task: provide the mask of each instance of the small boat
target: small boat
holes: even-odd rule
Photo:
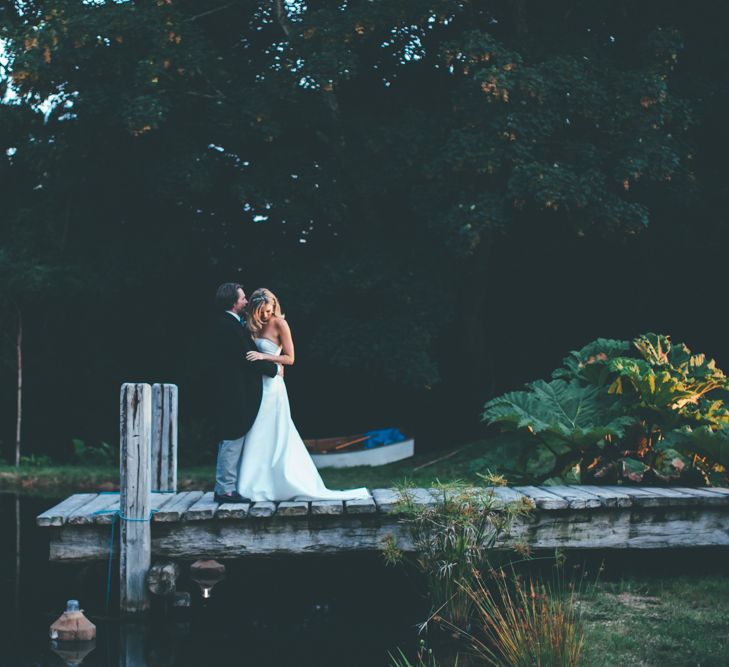
[[[304,442],[317,468],[368,466],[379,466],[405,459],[414,456],[414,440],[405,438],[400,432],[394,429],[383,430],[345,436],[315,439],[305,439]]]

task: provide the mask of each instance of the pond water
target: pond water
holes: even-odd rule
[[[35,527],[35,516],[57,503],[59,498],[42,498],[4,493],[0,495],[0,665],[6,667],[51,666],[79,663],[54,653],[48,638],[49,625],[62,613],[67,599],[79,599],[88,617],[97,625],[96,647],[83,659],[83,665],[127,665],[137,667],[244,665],[269,666],[388,666],[388,652],[399,646],[411,652],[418,639],[413,627],[427,615],[427,603],[421,596],[419,582],[403,570],[387,568],[379,556],[251,558],[226,563],[227,577],[214,588],[211,599],[204,601],[196,584],[185,576],[177,587],[192,593],[192,607],[180,616],[157,609],[141,623],[121,623],[118,617],[118,562],[113,563],[109,612],[105,608],[108,562],[73,565],[48,563],[48,530]]]

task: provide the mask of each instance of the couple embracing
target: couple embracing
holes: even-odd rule
[[[294,347],[291,332],[275,295],[267,289],[257,289],[251,295],[249,301],[241,285],[234,283],[225,283],[218,288],[215,301],[222,312],[214,333],[212,363],[214,376],[212,385],[213,417],[219,441],[216,469],[215,500],[222,503],[259,501],[310,500],[337,500],[369,498],[369,492],[364,488],[342,491],[329,490],[325,486],[291,418],[284,377],[284,367],[294,364]]]

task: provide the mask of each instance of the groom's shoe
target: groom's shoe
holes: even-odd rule
[[[229,494],[214,494],[214,501],[220,504],[225,503],[247,503],[252,501],[250,499],[242,496],[238,492],[233,492]]]

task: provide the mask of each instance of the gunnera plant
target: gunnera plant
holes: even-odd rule
[[[729,484],[729,381],[713,360],[702,354],[694,354],[684,343],[673,343],[668,336],[647,333],[631,341],[599,339],[568,355],[549,381],[537,380],[521,391],[510,392],[485,403],[483,420],[517,436],[510,447],[512,460],[523,463],[531,457],[539,459],[542,470],[541,481],[557,483],[574,483]]]

